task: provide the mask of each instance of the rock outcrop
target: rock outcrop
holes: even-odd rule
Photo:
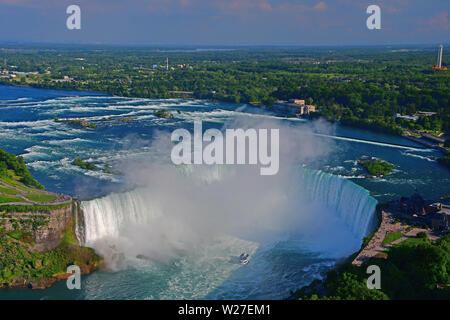
[[[26,287],[34,289],[45,289],[57,281],[65,279],[71,275],[67,273],[67,266],[76,265],[80,268],[82,274],[88,274],[99,268],[103,261],[91,248],[84,247],[78,243],[77,232],[76,228],[82,219],[78,201],[72,201],[52,208],[44,207],[33,208],[27,211],[28,207],[20,207],[16,210],[0,212],[0,288],[15,287]]]
[[[26,212],[8,212],[1,217],[6,233],[18,229],[29,232],[32,236],[35,244],[34,248],[38,251],[47,251],[56,248],[60,241],[64,237],[64,233],[70,228],[72,228],[72,221],[74,214],[75,205],[69,202],[66,206],[59,208],[46,211]]]

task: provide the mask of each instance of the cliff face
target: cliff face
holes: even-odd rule
[[[56,281],[67,278],[67,266],[76,265],[81,268],[81,274],[87,274],[97,269],[104,262],[92,249],[81,246],[77,243],[76,231],[74,226],[78,224],[82,217],[78,202],[74,201],[54,209],[41,211],[29,211],[21,210],[0,212],[0,288],[13,287],[27,287],[35,289],[43,289],[50,286]]]
[[[39,227],[34,233],[35,244],[35,249],[42,250],[51,250],[55,248],[63,237],[65,232],[72,227],[73,207],[73,203],[72,205],[62,208],[54,210],[49,212],[48,216],[48,224]]]
[[[28,232],[32,237],[35,244],[33,248],[37,251],[47,251],[56,248],[61,240],[64,236],[65,232],[72,228],[72,219],[74,215],[74,210],[75,206],[73,203],[61,208],[56,209],[49,211],[25,212],[8,212],[4,218],[3,216],[5,231],[9,232],[20,229],[21,231]]]

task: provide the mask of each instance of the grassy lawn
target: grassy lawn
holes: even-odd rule
[[[0,208],[0,213],[5,212],[27,212],[50,211],[70,206],[73,204],[70,202],[66,203],[59,204],[45,205],[36,204],[22,205],[1,205]]]
[[[20,193],[20,192],[14,189],[10,188],[4,187],[0,185],[0,193],[5,193],[11,195],[15,195]]]
[[[396,247],[415,247],[420,244],[423,244],[430,243],[430,241],[427,237],[426,239],[422,238],[409,238],[399,243],[392,247],[385,250],[384,253],[388,254],[391,248]]]
[[[420,244],[429,243],[430,243],[430,240],[426,238],[409,238],[396,245],[397,246],[407,246],[414,247]]]
[[[404,235],[400,232],[389,232],[386,236],[384,240],[382,241],[382,245],[385,246],[391,243],[396,240],[401,238]]]
[[[22,190],[25,191],[31,191],[34,189],[31,189],[13,179],[7,177],[3,177],[1,178],[5,183]]]
[[[53,195],[41,194],[28,194],[24,196],[30,200],[38,202],[51,202],[56,200],[57,198],[57,197]]]
[[[25,201],[21,198],[12,196],[0,195],[0,203],[4,203],[17,202],[23,202]]]

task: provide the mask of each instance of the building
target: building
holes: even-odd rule
[[[448,232],[450,228],[450,206],[440,203],[433,203],[427,207],[430,216],[432,229],[437,231],[444,232]]]
[[[425,207],[425,202],[423,198],[418,194],[414,194],[409,198],[405,197],[401,197],[400,200],[400,210],[405,213],[409,215],[415,215],[422,216],[427,214]]]
[[[397,118],[409,120],[415,121],[419,119],[419,116],[417,115],[411,115],[413,116],[407,115],[401,115],[400,113],[396,113],[394,116],[394,119],[398,119]]]
[[[400,113],[396,113],[394,116],[394,119],[398,118],[410,120],[415,121],[419,119],[421,117],[429,117],[433,116],[437,114],[437,112],[426,112],[420,111],[413,115],[401,115]]]
[[[433,116],[437,114],[437,112],[428,112],[419,111],[416,115],[420,116],[424,116],[428,117]]]
[[[40,74],[38,73],[40,72],[34,71],[36,72],[25,72],[13,71],[14,74],[20,76],[36,75]]]
[[[316,107],[313,105],[306,105],[302,107],[301,108],[301,115],[306,114],[308,115],[314,112],[316,112]]]
[[[290,99],[289,102],[289,104],[296,105],[296,106],[300,105],[304,105],[305,104],[305,100],[297,99]]]
[[[437,232],[448,232],[450,229],[450,204],[443,203],[424,200],[419,194],[415,194],[409,198],[403,197],[398,201],[393,201],[389,203],[389,206],[395,213],[397,217],[405,218],[409,224],[429,227],[430,228]]]
[[[288,101],[284,101],[280,100],[276,102],[274,106],[276,110],[289,115],[299,116],[308,115],[313,112],[316,112],[316,107],[312,105],[307,105],[305,104],[305,100],[301,99],[291,99]]]
[[[69,82],[73,80],[72,78],[66,75],[62,78],[64,79],[55,79],[52,81],[59,82]]]

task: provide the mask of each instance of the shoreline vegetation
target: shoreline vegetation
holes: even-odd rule
[[[448,286],[448,274],[445,267],[449,264],[450,234],[446,234],[437,241],[432,242],[427,238],[418,237],[409,239],[393,246],[383,255],[376,256],[359,266],[355,266],[351,264],[353,256],[327,273],[326,277],[322,280],[315,280],[310,284],[292,293],[294,298],[300,300],[376,300],[433,299],[442,299],[446,300],[450,298],[450,290]],[[368,277],[366,270],[369,265],[378,265],[383,272],[381,279],[381,290],[368,289],[366,283]]]
[[[43,45],[25,45],[11,44],[0,54],[0,84],[28,86],[38,88],[76,90],[103,93],[119,96],[164,99],[170,98],[201,99],[231,103],[272,107],[277,100],[303,99],[319,108],[321,116],[331,121],[338,121],[342,124],[394,134],[415,134],[420,131],[435,135],[450,132],[450,73],[433,69],[437,48],[432,46],[353,48],[349,47],[331,48],[238,48],[228,51],[185,52],[168,48],[161,50],[157,48],[117,47],[107,47],[83,45],[53,48]]]
[[[93,249],[79,246],[74,229],[74,214],[75,206],[71,197],[49,192],[32,177],[23,161],[22,157],[9,154],[4,150],[0,148],[0,288],[25,287],[36,289],[43,289],[47,288],[57,281],[67,278],[71,275],[65,272],[68,265],[79,265],[82,274],[88,274],[102,266],[102,258],[95,253]]]
[[[317,279],[295,291],[291,293],[290,299],[303,300],[392,300],[439,299],[446,300],[450,299],[450,288],[448,284],[450,279],[449,265],[450,261],[450,233],[445,234],[436,240],[430,240],[425,232],[419,232],[413,237],[405,238],[404,234],[399,232],[388,232],[381,243],[385,250],[358,265],[354,263],[358,256],[367,246],[382,225],[383,209],[388,205],[380,203],[377,208],[378,225],[369,236],[365,237],[359,251],[351,255],[328,272],[322,280]],[[368,275],[366,271],[370,265],[376,265],[382,270],[381,283],[381,289],[368,289],[367,284]],[[407,232],[416,227],[403,222],[402,226]],[[394,221],[395,224],[401,221]]]
[[[441,164],[449,168],[450,168],[450,139],[447,139],[445,142],[443,147],[446,151],[446,155],[443,157],[438,159],[437,161]]]
[[[101,257],[97,255],[93,249],[79,246],[73,231],[73,226],[69,225],[66,230],[63,237],[58,243],[56,247],[50,250],[36,250],[33,238],[34,229],[30,231],[20,226],[13,230],[8,232],[0,229],[0,252],[2,256],[0,260],[1,271],[0,274],[0,289],[4,288],[23,287],[34,289],[46,289],[58,281],[69,278],[70,274],[66,273],[67,266],[76,265],[80,267],[81,274],[88,274],[96,270],[102,265],[103,261]],[[42,215],[45,212],[38,212]]]
[[[369,131],[389,134],[403,137],[425,146],[434,148],[442,153],[442,157],[437,159],[438,163],[450,168],[450,138],[445,139],[443,147],[438,147],[429,141],[424,141],[420,133],[408,131],[403,127],[395,123],[387,123],[380,119],[371,119],[345,118],[337,118],[328,114],[324,113],[320,110],[311,113],[306,116],[310,119],[322,118],[332,123],[338,123],[339,125],[368,130]],[[56,116],[53,121],[66,123],[70,125],[87,129],[96,129],[98,124],[81,119],[58,119]],[[174,115],[166,109],[161,109],[154,112],[155,116],[166,119],[173,119]],[[3,84],[0,79],[0,85],[7,85],[19,87],[24,87],[54,90],[69,90],[64,88],[42,87],[37,87],[21,84]],[[119,117],[116,119],[118,123],[129,123],[135,120],[131,117]],[[249,102],[250,105],[257,106],[274,111],[273,104],[267,105],[254,104]],[[79,90],[72,89],[78,91],[108,94],[108,92],[92,91],[88,89]],[[198,100],[225,102],[229,103],[228,101],[217,100],[208,98]],[[108,118],[102,118],[101,121],[114,120],[113,116]],[[442,132],[434,131],[434,133],[442,135]],[[131,97],[129,95],[121,97]],[[183,97],[183,99],[188,99],[188,97]],[[414,127],[414,123],[409,125]],[[294,116],[285,116],[289,118]],[[405,120],[400,122],[404,124]],[[106,128],[111,125],[105,125]],[[448,131],[444,134],[448,135]]]

